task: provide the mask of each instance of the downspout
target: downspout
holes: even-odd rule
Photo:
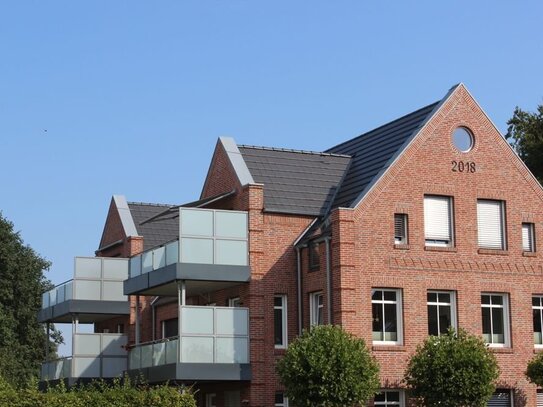
[[[300,247],[296,247],[297,263],[297,291],[298,325],[298,333],[301,337],[302,333],[302,329],[303,325],[302,316],[303,315],[302,310],[303,301],[302,300],[302,281],[301,264],[301,260]]]
[[[325,239],[326,259],[326,273],[327,295],[327,306],[328,324],[333,324],[332,307],[332,289],[331,270],[330,247],[330,243],[331,237],[327,236]]]

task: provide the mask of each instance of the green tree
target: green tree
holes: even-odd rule
[[[483,407],[491,397],[495,389],[495,382],[500,374],[496,358],[480,337],[469,334],[462,330],[456,333],[451,329],[448,333],[440,336],[429,336],[424,343],[418,346],[417,350],[410,360],[406,371],[404,380],[412,396],[418,399],[420,405],[428,407],[438,406],[443,407]]]
[[[543,352],[540,352],[528,363],[527,370],[525,374],[529,381],[541,387],[543,386]]]
[[[27,384],[31,378],[37,376],[41,362],[44,358],[46,334],[44,327],[37,322],[37,314],[41,304],[41,293],[51,286],[42,273],[51,264],[42,258],[31,248],[23,243],[22,239],[18,233],[14,231],[13,224],[4,218],[0,212],[0,375],[7,379],[15,386],[22,386]],[[52,332],[57,342],[62,340],[57,331]],[[52,349],[55,350],[55,341],[52,341]]]
[[[512,145],[520,157],[539,181],[541,184],[543,181],[543,105],[538,105],[537,112],[533,113],[524,111],[516,106],[513,116],[508,122],[508,132],[506,137]]]
[[[286,393],[292,403],[300,407],[313,406],[332,407],[362,405],[375,395],[379,387],[379,368],[377,363],[370,354],[363,339],[355,337],[347,333],[340,327],[326,325],[313,327],[310,331],[306,331],[289,346],[283,359],[279,361],[277,368],[280,378],[286,389]]]

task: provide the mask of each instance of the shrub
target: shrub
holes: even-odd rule
[[[543,386],[543,353],[540,352],[528,363],[527,370],[525,374],[529,381],[541,387]]]

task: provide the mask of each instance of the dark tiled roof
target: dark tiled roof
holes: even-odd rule
[[[136,227],[138,234],[144,238],[144,251],[178,238],[179,236],[179,223],[178,212],[175,211],[171,213],[142,224],[141,223],[158,214],[167,210],[171,205],[129,202],[128,205]]]
[[[331,148],[327,152],[345,154],[353,156],[352,162],[336,196],[332,207],[352,207],[358,203],[360,195],[368,189],[379,177],[401,151],[414,133],[429,117],[439,102],[436,102],[357,137]]]
[[[315,216],[324,215],[334,197],[336,189],[340,182],[350,162],[350,157],[345,155],[249,146],[238,146],[245,162],[255,182],[264,184],[264,206],[267,211],[271,211],[310,215]]]

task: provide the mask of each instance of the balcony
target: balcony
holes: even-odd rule
[[[74,278],[56,287],[42,295],[42,308],[38,314],[38,322],[57,322],[61,323],[72,322],[72,314],[79,314],[79,322],[86,323],[95,322],[116,316],[129,314],[129,307],[128,298],[123,293],[123,281],[128,277],[128,259],[85,257],[75,257]]]
[[[246,212],[187,208],[179,208],[179,238],[164,245],[130,258],[129,279],[124,282],[124,294],[129,295],[177,295],[176,281],[185,280],[187,289],[194,295],[227,287],[249,281],[250,275],[248,247],[248,216]]]
[[[180,332],[178,337],[170,338],[134,346],[129,352],[129,374],[134,377],[142,375],[148,382],[153,383],[171,380],[230,380],[235,381],[251,379],[251,371],[249,358],[249,310],[244,308],[188,306],[180,306]]]
[[[127,367],[127,353],[126,349],[127,337],[122,334],[88,333],[75,333],[72,337],[72,356],[44,362],[41,368],[41,381],[52,381],[62,379],[67,379],[69,386],[79,381],[100,378],[112,378],[122,376]]]

